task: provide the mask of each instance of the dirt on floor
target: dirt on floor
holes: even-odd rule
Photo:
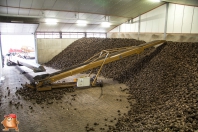
[[[18,127],[20,132],[72,132],[95,131],[107,131],[109,127],[115,125],[119,117],[127,113],[130,107],[127,99],[128,95],[127,86],[123,84],[121,84],[111,79],[102,78],[98,78],[104,81],[104,87],[83,88],[83,89],[78,88],[73,92],[65,92],[62,98],[57,100],[53,99],[50,103],[45,101],[38,104],[35,99],[27,99],[20,95],[21,94],[16,94],[16,91],[22,88],[21,85],[32,80],[33,77],[40,74],[49,73],[55,72],[56,70],[46,67],[47,71],[43,73],[35,73],[31,70],[23,66],[8,66],[3,68],[3,74],[5,79],[1,85],[0,90],[0,120],[3,121],[4,120],[4,116],[12,113],[16,114],[18,119],[19,123]],[[75,76],[65,79],[70,81],[74,78],[78,76],[83,76],[86,74],[80,74]],[[4,128],[2,124],[0,126],[0,131]],[[9,131],[15,131],[14,129]],[[51,92],[57,90],[52,90]]]

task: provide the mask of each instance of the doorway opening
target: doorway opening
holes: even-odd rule
[[[4,59],[4,63],[3,65],[11,66],[12,65],[17,64],[17,62],[22,61],[24,61],[28,63],[36,63],[35,58],[36,58],[35,49],[35,44],[34,35],[1,35],[1,36],[2,54]]]

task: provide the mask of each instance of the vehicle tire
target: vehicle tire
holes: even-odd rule
[[[24,66],[22,65],[17,61],[18,66]]]
[[[7,66],[11,66],[13,64],[11,62],[7,62]]]

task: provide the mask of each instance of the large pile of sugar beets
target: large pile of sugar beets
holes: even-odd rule
[[[165,131],[170,132],[175,131],[192,132],[198,129],[198,43],[192,43],[168,42],[157,48],[151,48],[146,50],[138,56],[131,56],[109,64],[105,65],[101,74],[106,77],[112,78],[129,86],[129,93],[128,100],[131,106],[129,111],[118,119],[115,126],[109,126],[109,131],[130,131],[134,132],[151,131]],[[105,39],[93,38],[89,39],[84,38],[75,42],[46,64],[49,66],[61,69],[83,62],[94,54],[103,49],[107,49],[117,47],[121,47],[141,44],[143,41],[132,40],[128,39]]]
[[[144,41],[140,41],[133,39],[115,39],[95,38],[83,38],[74,42],[65,49],[59,54],[46,64],[47,65],[52,67],[56,69],[63,69],[68,68],[74,65],[79,64],[85,61],[94,55],[102,50],[115,48],[132,46],[137,45],[144,43],[146,43]],[[73,88],[65,89],[58,89],[54,91],[52,91],[38,92],[32,89],[28,88],[24,86],[24,87],[17,90],[16,94],[19,95],[23,96],[25,100],[35,100],[37,104],[40,104],[46,102],[51,104],[54,99],[56,100],[61,100],[65,93],[69,92],[73,92],[74,90]],[[45,73],[44,75],[39,76],[35,76],[40,79],[46,77]]]
[[[140,41],[133,39],[129,39],[117,38],[113,39],[109,38],[83,38],[74,42],[65,49],[60,53],[53,58],[48,62],[44,65],[52,67],[56,69],[63,69],[68,68],[74,65],[79,64],[85,61],[91,57],[95,54],[98,53],[103,50],[115,48],[125,47],[138,45],[146,42],[142,41]]]
[[[120,131],[133,131],[131,132],[139,131],[137,132],[146,131],[165,131],[169,132],[176,131],[192,132],[198,129],[198,43],[180,43],[168,42],[155,50],[150,49],[145,52],[138,57],[140,58],[131,57],[106,65],[103,70],[103,75],[107,77],[111,77],[117,80],[121,83],[125,83],[130,87],[128,100],[131,106],[131,107],[127,114],[119,118],[119,119],[115,126],[109,127],[109,130]],[[112,68],[114,67],[120,67],[118,68]]]

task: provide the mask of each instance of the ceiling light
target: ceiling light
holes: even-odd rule
[[[57,20],[55,19],[47,19],[45,20],[46,24],[51,25],[56,25],[57,24]]]
[[[87,21],[81,20],[77,20],[77,25],[80,26],[86,26],[87,25]]]
[[[82,24],[84,23],[77,23],[78,26],[87,26],[87,24],[86,23]]]
[[[23,21],[10,21],[13,23],[23,23]]]
[[[110,27],[111,24],[108,22],[102,22],[101,25],[103,27]]]
[[[156,2],[161,2],[161,0],[151,0],[149,1]]]

